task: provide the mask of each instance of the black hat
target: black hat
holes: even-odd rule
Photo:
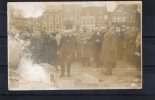
[[[56,32],[51,32],[52,36],[56,36]]]

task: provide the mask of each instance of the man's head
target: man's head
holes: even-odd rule
[[[56,32],[51,32],[52,36],[52,37],[56,37]]]
[[[46,34],[46,32],[45,31],[41,31],[41,34]]]

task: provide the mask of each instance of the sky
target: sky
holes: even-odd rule
[[[105,6],[106,4],[107,11],[111,12],[114,11],[118,4],[139,4],[142,2],[138,1],[98,1],[92,2],[89,1],[85,2],[9,2],[8,5],[9,8],[9,5],[12,5],[14,8],[15,9],[20,11],[22,16],[26,18],[33,17],[35,18],[41,16],[43,13],[45,9],[45,6],[48,5],[55,5],[70,4],[77,4],[83,6]]]

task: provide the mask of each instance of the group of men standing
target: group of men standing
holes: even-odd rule
[[[65,74],[65,69],[67,69],[67,76],[70,77],[71,77],[70,71],[71,67],[71,63],[73,62],[75,58],[76,42],[75,36],[73,34],[63,33],[60,38],[60,34],[58,37],[57,34],[58,33],[50,33],[43,32],[39,33],[34,33],[31,38],[31,50],[32,58],[33,62],[38,64],[41,63],[46,63],[50,64],[54,66],[58,69],[58,65],[62,66],[61,67],[61,73],[60,77],[63,77]]]
[[[56,62],[55,62],[57,55],[57,48],[58,48],[56,39],[55,38],[56,34],[52,34],[52,36],[51,36],[45,32],[40,32],[42,33],[34,33],[31,38],[31,49],[32,59],[34,63],[48,63],[54,65],[52,64],[56,65]]]
[[[65,74],[65,69],[68,77],[71,77],[71,69],[72,63],[76,61],[84,66],[91,66],[92,62],[94,62],[96,67],[104,66],[105,69],[106,67],[106,75],[111,75],[112,73],[112,69],[115,67],[118,60],[117,57],[121,60],[127,57],[129,61],[131,60],[134,55],[136,43],[136,33],[131,33],[135,31],[129,31],[129,29],[125,28],[118,31],[117,32],[115,27],[107,27],[106,29],[102,29],[93,31],[84,30],[83,32],[70,32],[50,33],[42,32],[39,34],[33,34],[31,38],[31,48],[32,58],[35,63],[48,63],[55,66],[56,66],[57,69],[59,64],[61,67],[61,72],[60,77],[63,77]]]

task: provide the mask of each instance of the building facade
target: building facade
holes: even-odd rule
[[[114,12],[111,13],[111,23],[114,25],[120,25],[135,26],[135,27],[139,26],[140,22],[140,18],[139,14],[137,10],[137,5],[135,5],[131,4],[133,5],[120,5],[116,8]]]
[[[140,15],[137,11],[137,5],[119,5],[113,12],[109,12],[106,10],[106,6],[98,6],[88,7],[84,7],[80,5],[69,5],[66,4],[62,5],[47,5],[45,10],[42,15],[36,18],[25,18],[20,15],[16,16],[13,14],[17,12],[11,7],[9,7],[9,12],[10,10],[9,17],[9,23],[8,23],[10,28],[10,26],[15,26],[17,29],[22,30],[40,31],[53,32],[58,32],[64,30],[79,30],[90,29],[101,28],[105,26],[110,24],[117,25],[129,25],[133,26],[134,25],[138,27],[140,27]]]
[[[80,26],[80,30],[86,30],[91,29],[95,29],[95,17],[93,16],[83,16],[79,19],[81,20]]]
[[[52,6],[47,6],[42,16],[38,17],[39,18],[34,18],[32,22],[33,23],[33,27],[34,31],[42,31],[51,32],[60,31],[62,28],[62,12],[60,7],[59,6],[55,7],[53,7],[54,5]],[[53,9],[54,8],[56,9]]]

